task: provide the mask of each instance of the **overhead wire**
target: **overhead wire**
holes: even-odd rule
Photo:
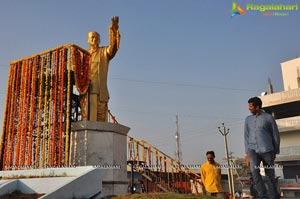
[[[260,92],[259,90],[240,88],[235,88],[216,86],[206,86],[197,84],[185,83],[173,82],[153,81],[146,80],[134,79],[116,77],[112,77],[112,79],[116,79],[117,80],[130,82],[148,84],[154,84],[172,86],[191,87],[209,89],[229,90],[236,91],[241,92],[239,91],[248,92]],[[121,110],[117,108],[117,110],[122,111],[140,114],[148,114],[146,115],[152,114],[163,116],[169,115],[174,115],[174,113],[161,113],[144,111],[122,110]],[[211,127],[210,130],[195,130],[194,133],[190,133],[184,136],[198,136],[200,131],[201,132],[208,132],[206,133],[201,133],[203,137],[203,135],[211,133],[212,129]],[[165,139],[169,141],[170,137],[171,136],[167,136],[163,138],[162,138],[160,133],[160,135],[159,139],[155,138],[150,138],[150,141],[154,140],[158,145],[158,141],[164,143]],[[186,114],[181,114],[181,117],[200,118],[205,118],[209,117],[207,115],[203,116],[198,115]],[[241,125],[237,123],[239,123],[244,120],[238,119],[234,125]],[[224,116],[219,119],[226,117]],[[226,118],[228,119],[228,115]],[[233,122],[234,124],[234,121],[230,121]]]
[[[206,89],[210,89],[227,90],[237,91],[252,92],[260,92],[260,90],[251,89],[241,88],[235,88],[216,86],[211,86],[196,84],[189,83],[171,82],[156,81],[144,80],[134,79],[115,77],[110,78],[123,81],[139,83],[150,84],[155,84],[173,86],[190,87],[194,87]]]
[[[115,77],[111,77],[111,79],[115,79],[117,80],[131,82],[147,84],[155,84],[171,86],[190,87],[200,88],[207,89],[229,90],[233,91],[252,92],[259,92],[259,90],[240,88],[235,88],[216,86],[208,86],[197,84],[188,83],[172,82],[154,81],[144,80],[125,78]],[[140,114],[153,114],[163,116],[169,116],[175,114],[173,113],[160,113],[154,112],[144,111],[126,110],[118,109],[116,110]],[[181,114],[181,117],[199,118],[203,118],[208,116],[204,116],[187,114]],[[199,135],[199,130],[198,130],[193,133],[189,133],[188,136],[197,135]],[[9,66],[4,64],[0,64],[0,68],[9,67]],[[200,132],[202,131],[210,133],[212,131],[208,130],[200,130]],[[3,91],[0,91],[0,94],[4,94],[7,92]],[[169,137],[164,138],[169,140]],[[162,141],[161,137],[159,141]]]

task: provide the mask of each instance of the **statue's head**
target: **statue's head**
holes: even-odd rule
[[[99,46],[100,42],[101,41],[100,36],[97,32],[93,31],[92,31],[88,33],[88,39],[87,41],[89,45],[90,43],[90,46]]]

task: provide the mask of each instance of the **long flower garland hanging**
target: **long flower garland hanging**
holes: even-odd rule
[[[74,72],[75,74],[75,84],[80,94],[82,95],[86,93],[88,89],[89,85],[89,77],[90,73],[89,60],[90,56],[87,54],[85,54],[81,53],[79,49],[73,48],[72,58],[76,60],[74,60],[75,68]]]
[[[20,91],[19,85],[21,70],[21,62],[18,62],[16,66],[17,66],[17,70],[16,87],[14,101],[14,112],[13,123],[13,127],[10,146],[10,157],[9,164],[13,166],[18,159],[19,158],[15,158],[14,154],[15,154],[14,148],[15,148],[14,146],[15,136],[18,141],[19,139],[19,133],[18,128],[17,130],[18,125],[16,125],[15,121],[14,121],[18,114],[18,108],[19,102],[18,104]],[[18,155],[16,152],[16,156],[18,157]],[[16,146],[18,143],[17,141]],[[13,168],[13,167],[14,166],[10,167]]]
[[[64,164],[65,166],[69,166],[69,144],[70,140],[69,139],[70,130],[71,122],[70,124],[71,114],[70,112],[71,108],[71,103],[67,103],[66,106],[66,129],[65,133],[66,137],[65,148],[65,160]],[[67,80],[67,98],[66,102],[70,102],[71,100],[71,61],[72,61],[71,59],[67,59]],[[69,48],[67,51],[67,54],[68,58],[72,57],[72,52]]]
[[[8,143],[3,146],[5,150],[3,156],[2,155],[3,163],[2,168],[8,170],[10,158],[10,147],[12,131],[13,119],[13,98],[14,94],[13,92],[15,89],[15,84],[14,84],[16,76],[16,64],[13,64],[11,67],[10,71],[9,86],[7,94],[7,109],[6,107],[7,112],[6,119],[5,118],[6,123],[5,128],[6,126],[7,132],[5,136],[3,132],[2,135]]]
[[[59,67],[60,75],[59,77],[60,81],[60,91],[59,96],[60,94],[59,107],[59,114],[60,112],[59,119],[59,140],[58,159],[58,166],[62,166],[63,158],[63,138],[64,126],[63,122],[64,108],[64,85],[65,77],[64,73],[65,65],[65,50],[63,49],[60,53],[60,69]]]
[[[33,168],[44,168],[48,166],[68,166],[70,159],[69,155],[71,123],[71,111],[73,107],[72,103],[73,97],[72,89],[75,79],[77,90],[81,93],[86,93],[89,81],[89,59],[90,55],[88,52],[73,44],[68,44],[19,60],[11,62],[8,83],[6,99],[5,117],[3,120],[3,133],[1,137],[1,141],[0,150],[1,154],[2,170],[9,170]]]
[[[30,59],[26,61],[26,68],[25,75],[26,79],[24,83],[24,96],[23,94],[24,100],[24,106],[23,111],[24,111],[22,116],[23,118],[22,136],[21,151],[21,161],[20,165],[26,169],[27,169],[27,166],[25,161],[26,155],[28,153],[26,153],[28,141],[27,137],[28,137],[27,131],[30,135],[31,132],[28,132],[28,123],[29,115],[28,117],[29,109],[30,91],[31,70],[32,66],[32,59]]]
[[[35,106],[34,106],[36,99],[35,101],[36,91],[36,87],[37,67],[37,57],[34,57],[33,59],[32,72],[31,83],[30,88],[31,86],[30,101],[30,111],[28,132],[30,133],[29,136],[28,150],[28,154],[27,158],[26,163],[30,169],[32,166],[32,160],[33,142],[33,138],[34,130],[33,132],[34,126],[34,110]]]
[[[52,75],[53,81],[52,89],[53,87],[53,110],[52,127],[52,131],[51,135],[52,137],[51,156],[51,164],[53,167],[56,163],[56,144],[57,126],[57,86],[57,76],[58,78],[57,70],[59,62],[59,52],[57,49],[53,55],[53,60],[52,58],[54,64],[52,68],[53,77]]]
[[[40,158],[41,153],[40,148],[41,136],[41,120],[42,100],[42,91],[43,81],[44,74],[43,76],[44,64],[44,57],[40,57],[39,68],[39,82],[38,99],[38,107],[36,111],[37,115],[37,122],[36,139],[35,158],[35,166],[33,166],[37,169],[39,168]]]
[[[18,106],[18,111],[17,120],[19,121],[17,125],[17,137],[18,137],[16,146],[17,145],[15,153],[15,165],[16,169],[17,169],[21,167],[20,158],[22,138],[23,119],[24,107],[24,97],[25,91],[24,86],[25,78],[21,78],[20,79],[20,95],[18,101],[19,105]],[[27,64],[23,61],[19,64],[21,64],[21,77],[26,73]]]

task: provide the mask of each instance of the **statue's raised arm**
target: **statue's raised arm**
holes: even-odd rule
[[[114,57],[116,53],[119,48],[120,44],[120,40],[119,25],[119,17],[117,16],[113,16],[111,19],[111,24],[109,28],[109,38],[110,42],[108,50],[108,54],[110,55],[110,58],[112,58]]]
[[[80,99],[82,120],[98,121],[107,122],[108,120],[108,102],[110,97],[109,94],[107,82],[108,76],[109,62],[115,55],[118,50],[120,42],[119,24],[119,17],[114,15],[111,19],[111,24],[109,27],[109,45],[105,46],[100,46],[101,39],[100,35],[96,31],[92,31],[88,33],[89,53],[90,51],[89,72],[88,76],[89,78],[89,88],[88,92],[81,94]]]

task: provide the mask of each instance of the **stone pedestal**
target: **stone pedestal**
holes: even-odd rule
[[[93,166],[103,170],[102,187],[102,191],[101,197],[112,195],[127,194],[128,181],[127,176],[127,134],[130,128],[119,124],[111,123],[89,121],[73,122],[70,138],[70,164],[76,166]]]

